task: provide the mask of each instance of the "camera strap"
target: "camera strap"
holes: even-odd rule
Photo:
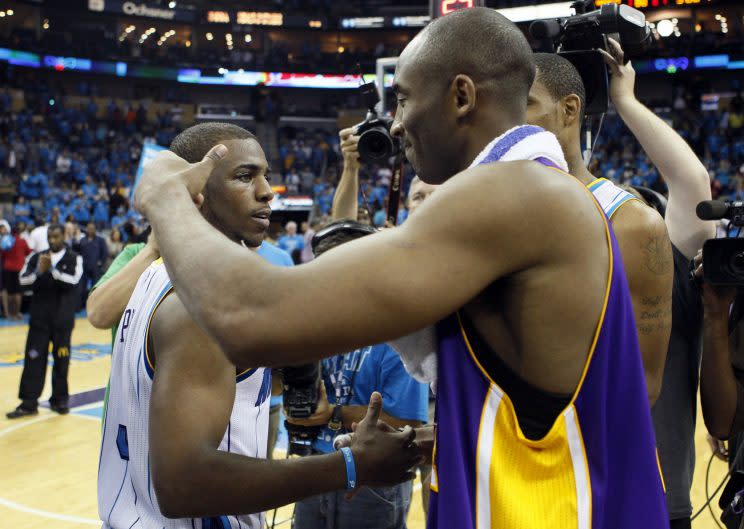
[[[357,361],[357,365],[353,367],[352,373],[349,384],[349,392],[345,399],[342,402],[341,389],[337,384],[337,382],[332,380],[336,402],[332,411],[332,415],[328,423],[329,430],[337,431],[341,430],[343,426],[342,415],[343,407],[349,403],[353,395],[354,389],[354,383],[356,375],[361,368],[361,361],[364,354],[360,354]],[[343,374],[343,368],[339,373]]]
[[[393,226],[397,224],[397,220],[401,193],[402,174],[404,165],[403,162],[403,154],[399,153],[395,158],[389,191],[388,199],[387,218],[389,225]]]

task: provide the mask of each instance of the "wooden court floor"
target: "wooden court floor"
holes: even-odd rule
[[[70,393],[76,395],[77,405],[68,416],[59,416],[43,407],[37,417],[12,421],[5,419],[5,413],[17,405],[17,393],[27,329],[26,325],[0,326],[0,463],[0,529],[67,529],[100,526],[97,515],[96,485],[97,467],[100,438],[101,390],[106,383],[110,366],[109,349],[110,333],[94,329],[85,319],[78,319],[72,338],[73,349],[70,370]],[[705,433],[699,418],[696,439],[698,456],[693,491],[693,504],[696,509],[705,502],[705,471],[710,452],[705,440]],[[425,525],[419,492],[415,496],[408,522],[409,529],[423,529]],[[725,463],[715,460],[711,469],[710,490],[714,490],[726,472]],[[717,526],[707,511],[692,523],[694,529],[715,529]],[[276,516],[277,527],[288,529],[292,506],[280,509]],[[50,396],[50,383],[48,378],[41,402]],[[718,512],[716,499],[713,511]]]

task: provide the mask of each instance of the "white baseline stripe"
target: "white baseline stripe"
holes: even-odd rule
[[[1,498],[0,499],[0,504],[11,509],[42,517],[80,524],[100,526],[102,525],[100,520],[74,516],[70,516],[46,511],[29,507]]]
[[[572,404],[565,412],[564,415],[570,452],[573,466],[577,498],[577,505],[578,529],[590,529],[591,514],[591,496],[588,479],[588,470],[581,435],[578,426],[575,410]]]
[[[490,471],[494,431],[496,416],[502,396],[492,383],[488,390],[479,431],[477,446],[476,463],[476,529],[491,529]]]
[[[101,520],[60,514],[30,507],[0,497],[0,505],[7,507],[11,509],[42,517],[64,521],[74,523],[101,526]],[[24,421],[18,424],[0,431],[0,438],[22,428],[50,419],[57,414],[50,414]]]

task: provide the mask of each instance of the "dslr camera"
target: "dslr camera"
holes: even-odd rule
[[[707,240],[703,246],[703,266],[704,280],[713,285],[744,286],[744,238],[739,238],[739,233],[744,225],[744,201],[728,202],[711,200],[699,203],[696,209],[697,216],[703,220],[715,220],[726,219],[730,220],[729,234],[732,228],[738,229],[735,236]]]
[[[376,108],[380,100],[374,81],[360,86],[359,90],[361,98],[368,110],[365,120],[355,126],[355,135],[359,135],[358,150],[360,159],[366,163],[386,163],[388,159],[399,154],[401,150],[400,141],[389,133],[393,123],[393,118],[379,115]]]
[[[305,419],[313,415],[317,409],[320,387],[320,371],[318,363],[279,368],[283,379],[283,404],[286,414],[291,418]],[[285,425],[289,437],[288,455],[308,456],[312,454],[312,444],[321,430],[323,426],[314,426],[310,427],[293,424],[285,421]]]

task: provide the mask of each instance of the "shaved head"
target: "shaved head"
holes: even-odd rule
[[[431,184],[439,184],[467,167],[480,150],[492,139],[512,127],[524,123],[529,90],[535,76],[535,64],[531,48],[522,32],[504,16],[490,8],[471,8],[457,11],[435,20],[419,33],[403,51],[397,64],[393,89],[396,93],[398,105],[392,133],[403,138],[405,154],[422,180]]]
[[[472,78],[474,82],[493,89],[510,104],[517,104],[522,107],[526,106],[527,95],[534,79],[536,70],[533,53],[527,39],[514,23],[493,9],[485,7],[459,10],[431,22],[415,39],[421,40],[418,58],[419,64],[429,70],[430,76],[444,84],[458,74],[464,74]]]

